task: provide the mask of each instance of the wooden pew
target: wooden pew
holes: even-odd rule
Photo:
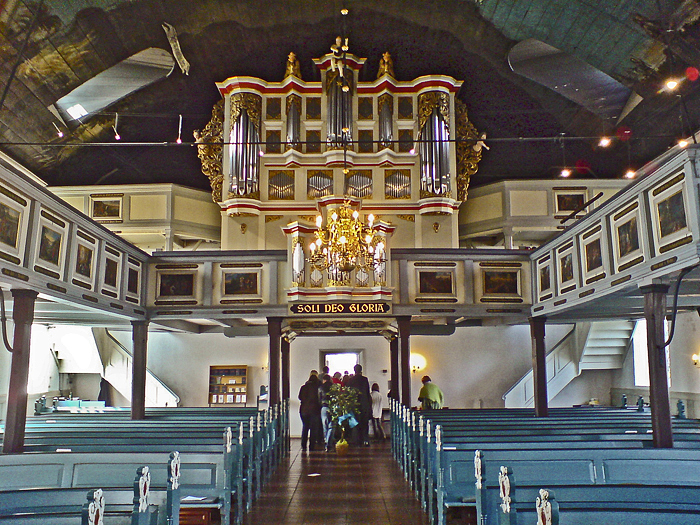
[[[29,488],[0,491],[0,521],[3,525],[18,524],[66,524],[76,525],[80,519],[84,525],[92,525],[98,523],[101,515],[105,525],[129,524],[134,525],[177,525],[179,521],[178,508],[168,503],[180,499],[176,476],[169,481],[167,491],[150,491],[150,470],[148,466],[140,466],[136,471],[136,477],[132,479],[132,489],[92,489],[87,492],[87,504],[85,488]]]
[[[484,524],[499,524],[534,523],[536,519],[534,503],[542,488],[555,495],[561,523],[588,525],[616,523],[624,524],[697,523],[700,507],[697,495],[700,491],[700,472],[697,467],[700,460],[697,452],[671,449],[603,451],[591,449],[584,451],[571,451],[510,453],[485,452],[481,460],[481,489],[476,489],[478,516]],[[501,497],[501,486],[510,488],[503,493],[509,498],[506,505]],[[508,475],[508,481],[498,477]]]
[[[558,451],[573,447],[580,449],[595,447],[602,450],[635,449],[639,452],[642,447],[651,444],[649,415],[616,409],[554,409],[554,416],[546,419],[534,418],[532,411],[524,410],[497,409],[493,410],[436,411],[422,412],[422,416],[430,414],[446,428],[443,448],[472,455],[470,460],[461,459],[462,463],[471,469],[473,475],[473,450],[480,447],[493,450],[506,449],[552,449]],[[437,520],[438,511],[444,515],[444,506],[437,504],[437,478],[439,471],[434,459],[435,451],[434,434],[425,420],[421,421],[417,414],[395,404],[392,408],[392,448],[407,477],[412,483],[416,492],[433,519]],[[680,443],[689,447],[698,448],[698,421],[675,421]],[[443,500],[449,505],[461,504],[476,505],[472,479],[465,503],[463,494],[458,500]]]

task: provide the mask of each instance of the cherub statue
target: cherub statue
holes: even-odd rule
[[[393,66],[393,61],[389,52],[385,51],[382,56],[379,63],[379,68],[377,78],[379,78],[384,75],[388,75],[395,78]]]
[[[479,138],[476,143],[472,146],[472,148],[476,153],[481,152],[483,148],[490,150],[490,146],[486,145],[485,140],[487,135],[486,132],[482,132],[479,137]]]
[[[290,52],[288,56],[284,78],[290,76],[294,76],[301,79],[300,64],[294,52]]]

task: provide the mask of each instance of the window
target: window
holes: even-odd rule
[[[633,336],[634,372],[634,380],[635,386],[642,387],[650,387],[647,339],[646,320],[642,319],[637,321]],[[670,358],[669,347],[665,347],[666,359],[666,365],[668,373],[668,386],[671,387]],[[667,339],[668,335],[668,322],[664,322],[664,338]]]

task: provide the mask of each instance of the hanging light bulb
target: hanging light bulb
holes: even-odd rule
[[[571,170],[566,168],[565,168],[561,170],[560,175],[560,176],[564,178],[568,178],[571,174]]]
[[[52,121],[52,123],[55,129],[56,129],[57,135],[59,138],[63,138],[64,134],[59,128],[56,123]]]
[[[678,141],[678,145],[680,148],[684,148],[688,146],[688,141],[685,139],[681,139]]]
[[[176,142],[177,144],[181,144],[182,142],[181,136],[182,128],[182,116],[180,113],[179,117],[178,136]]]
[[[676,79],[668,79],[665,84],[668,89],[672,91],[676,89],[678,87],[679,83]]]
[[[600,138],[599,143],[598,142],[599,147],[604,147],[602,148],[608,147],[611,143],[611,139],[608,137],[604,136]]]
[[[636,172],[630,168],[624,175],[624,178],[631,179],[635,178],[636,174]]]
[[[118,132],[118,128],[117,130],[118,124],[118,113],[115,113],[115,119],[114,123],[113,128],[115,134],[114,136],[115,140],[120,140],[121,138]]]

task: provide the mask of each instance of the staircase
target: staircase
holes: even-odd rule
[[[548,398],[552,399],[558,394],[576,377],[586,370],[608,370],[621,368],[628,350],[636,323],[624,320],[587,323],[577,323],[573,329],[549,351],[546,357],[546,367]],[[529,407],[534,406],[534,390],[533,373],[531,369],[512,386],[503,396],[506,408]]]
[[[131,352],[116,339],[105,328],[92,328],[94,337],[104,367],[103,378],[125,398],[130,401],[132,393],[132,369],[133,357]],[[149,370],[147,368],[146,381],[146,407],[177,407],[181,399],[169,387]]]
[[[635,323],[623,320],[612,320],[614,321],[597,322],[591,323],[589,332],[584,344],[579,364],[579,370],[590,370],[617,369],[621,368],[635,327]]]

